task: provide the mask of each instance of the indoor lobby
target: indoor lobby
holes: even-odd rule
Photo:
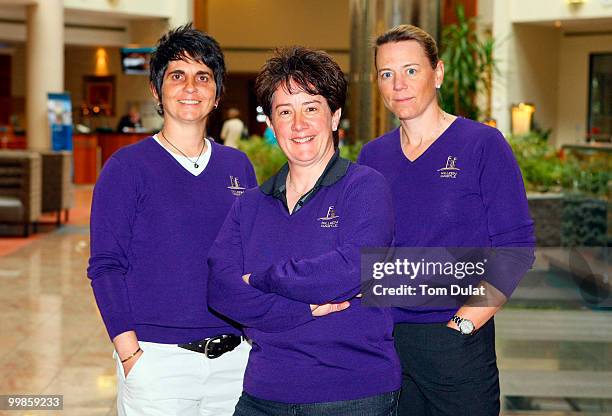
[[[117,378],[113,350],[86,275],[90,253],[90,208],[94,186],[104,164],[115,151],[157,132],[163,126],[148,86],[148,60],[158,37],[168,29],[189,22],[213,35],[221,44],[227,64],[226,94],[208,124],[209,135],[218,139],[229,109],[238,109],[247,132],[238,146],[252,159],[260,184],[279,168],[278,148],[264,144],[265,121],[254,94],[254,79],[275,47],[298,44],[327,51],[339,64],[349,82],[349,104],[341,126],[347,135],[342,155],[355,159],[363,144],[398,125],[385,108],[376,90],[371,39],[398,23],[415,23],[436,34],[441,45],[462,24],[470,28],[469,37],[484,48],[491,39],[493,64],[485,68],[470,96],[475,119],[496,126],[507,138],[523,173],[531,215],[536,223],[536,262],[504,308],[495,315],[497,359],[500,372],[502,415],[557,416],[612,416],[612,292],[610,250],[612,239],[611,178],[612,157],[612,2],[604,0],[313,0],[308,2],[271,0],[0,0],[0,217],[0,395],[63,395],[63,410],[16,410],[0,404],[0,415],[116,415]],[[122,130],[119,123],[136,107],[142,121],[138,127]],[[457,6],[462,6],[466,19],[458,15]]]

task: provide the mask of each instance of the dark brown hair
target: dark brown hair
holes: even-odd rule
[[[216,85],[216,99],[219,100],[223,93],[226,67],[223,54],[217,41],[209,35],[193,28],[191,22],[183,26],[178,27],[164,34],[159,40],[150,60],[150,82],[155,89],[159,100],[158,113],[163,116],[162,95],[162,89],[164,76],[170,61],[182,60],[187,61],[189,57],[195,61],[207,65],[213,72]]]
[[[281,86],[287,89],[288,93],[293,93],[292,86],[309,94],[324,96],[332,113],[343,107],[346,99],[347,84],[340,66],[325,52],[297,46],[274,50],[274,56],[267,61],[257,77],[255,85],[256,94],[259,102],[267,116],[271,116],[273,93]]]
[[[439,61],[437,44],[433,37],[427,32],[416,26],[404,24],[396,26],[376,38],[374,48],[374,58],[376,64],[376,57],[378,49],[381,46],[388,43],[395,43],[403,41],[408,41],[412,40],[417,42],[423,49],[433,69],[435,69]]]

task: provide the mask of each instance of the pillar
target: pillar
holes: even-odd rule
[[[41,0],[36,4],[27,6],[26,74],[26,122],[28,148],[35,150],[46,150],[51,148],[50,133],[47,117],[47,92],[64,92],[64,11],[63,0]]]

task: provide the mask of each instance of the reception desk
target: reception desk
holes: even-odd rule
[[[101,168],[111,155],[116,151],[122,147],[139,141],[149,136],[151,133],[97,133],[93,134],[76,134],[73,136],[74,184],[91,184],[95,183]]]
[[[98,140],[98,144],[101,154],[101,166],[103,166],[106,161],[117,150],[127,145],[135,143],[151,135],[151,133],[97,133]]]
[[[116,151],[122,147],[139,141],[151,135],[151,133],[120,133],[111,132],[107,133],[81,134],[73,134],[73,157],[74,175],[73,182],[76,184],[95,184],[101,168],[111,155]],[[6,133],[0,137],[0,149],[26,149],[27,145],[25,135],[16,135]]]

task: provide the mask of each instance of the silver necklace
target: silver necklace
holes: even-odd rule
[[[193,163],[195,169],[199,168],[199,164],[197,163],[199,160],[202,154],[205,147],[205,142],[203,138],[202,141],[202,147],[195,161],[193,161],[184,153],[177,147],[164,135],[163,130],[160,133],[166,142],[167,142],[176,150],[182,155],[191,163]]]

